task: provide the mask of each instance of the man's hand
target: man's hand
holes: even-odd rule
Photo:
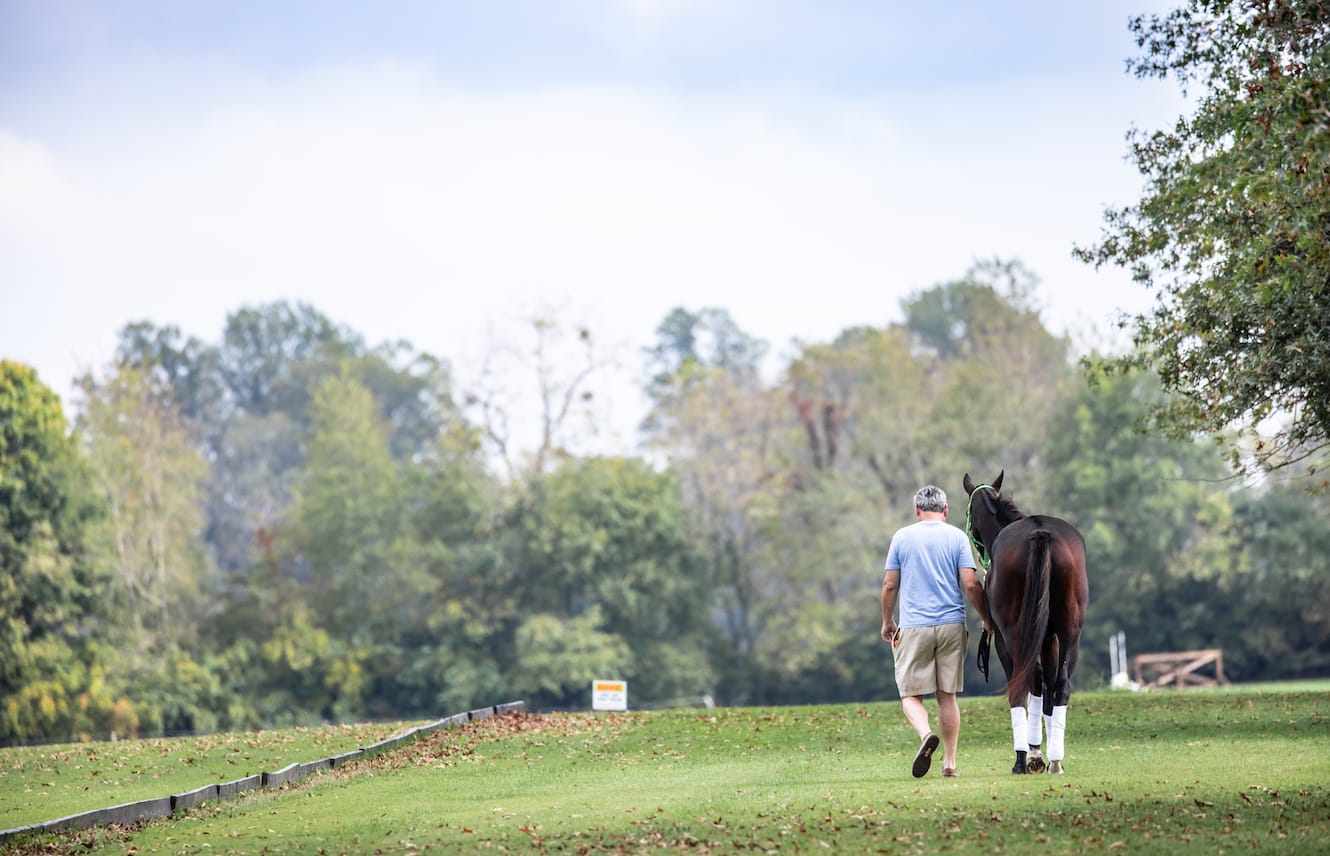
[[[898,632],[898,628],[894,621],[889,619],[884,621],[882,625],[881,636],[884,641],[893,642],[895,637]]]

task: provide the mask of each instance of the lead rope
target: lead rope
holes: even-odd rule
[[[971,543],[974,547],[986,576],[991,564],[991,558],[986,547],[976,536],[972,527],[972,506],[974,495],[982,488],[988,488],[996,493],[996,489],[986,483],[977,486],[971,491],[967,505],[966,520],[966,532]]]
[[[991,557],[986,548],[973,532],[972,521],[972,506],[974,495],[982,488],[988,488],[997,492],[991,485],[981,484],[972,490],[967,503],[966,522],[966,533],[976,552],[983,567],[986,581],[991,562]],[[989,632],[985,631],[980,634],[977,653],[977,665],[986,682],[989,680],[990,641]]]

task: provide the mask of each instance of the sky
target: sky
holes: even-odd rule
[[[1071,336],[1079,348],[1112,347],[1119,314],[1145,310],[1155,299],[1120,269],[1096,270],[1071,256],[1101,236],[1104,209],[1138,200],[1143,181],[1126,159],[1128,129],[1168,126],[1184,109],[1175,85],[1131,77],[1124,60],[1136,54],[1128,18],[1168,8],[1155,0],[904,3],[887,0],[395,0],[355,4],[336,0],[0,0],[0,358],[27,363],[68,403],[76,374],[106,369],[123,325],[144,320],[217,343],[228,313],[281,300],[305,302],[374,343],[398,339],[450,361],[465,387],[500,348],[522,349],[535,316],[588,327],[618,376],[604,396],[612,435],[627,439],[638,415],[630,394],[657,326],[672,309],[724,308],[744,331],[767,342],[778,365],[798,343],[826,342],[848,327],[900,321],[902,298],[961,276],[980,259],[1018,260],[1040,278],[1036,299],[1048,328]]]

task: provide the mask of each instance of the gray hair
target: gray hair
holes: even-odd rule
[[[914,498],[914,504],[920,511],[931,512],[943,512],[948,504],[945,492],[940,488],[934,485],[925,485],[916,491]]]

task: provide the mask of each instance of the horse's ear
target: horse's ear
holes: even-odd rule
[[[1002,470],[996,478],[992,484],[993,490],[1000,492],[1003,479],[1005,474],[1005,470]]]
[[[970,474],[966,473],[963,479],[963,486],[967,494],[968,495],[973,493],[975,486],[971,478]]]

